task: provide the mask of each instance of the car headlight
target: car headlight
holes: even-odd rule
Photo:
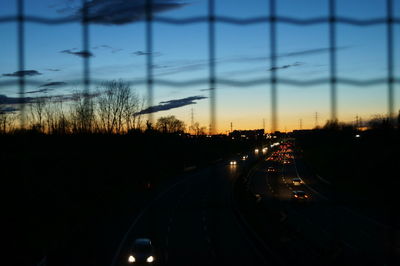
[[[150,263],[152,263],[154,261],[154,257],[153,256],[149,256],[146,261]]]
[[[128,262],[130,263],[134,263],[136,260],[134,256],[132,255],[131,254],[128,258]]]

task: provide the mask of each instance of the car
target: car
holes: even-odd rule
[[[236,165],[238,163],[234,160],[232,160],[231,162],[230,160],[230,165]]]
[[[243,157],[242,155],[242,160],[244,160],[248,159],[248,155],[244,155]]]
[[[305,201],[309,199],[310,197],[306,192],[299,190],[297,190],[292,192],[292,199],[298,201]]]
[[[267,172],[277,172],[277,169],[271,166],[267,168]]]
[[[294,186],[299,186],[305,183],[303,181],[301,178],[295,177],[296,178],[292,178],[292,182]]]
[[[154,249],[151,240],[147,238],[139,238],[134,241],[134,242],[129,252],[127,261],[129,266],[130,265],[154,265],[156,259]]]

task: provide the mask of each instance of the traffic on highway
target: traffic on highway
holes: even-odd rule
[[[321,183],[304,170],[294,139],[276,142],[269,146],[258,147],[251,152],[239,154],[227,160],[222,160],[209,167],[190,174],[150,203],[136,219],[129,230],[114,257],[112,265],[139,265],[138,258],[146,265],[290,265],[294,262],[298,265],[333,265],[344,260],[376,264],[385,257],[385,233],[388,227],[340,204],[333,204],[332,194],[326,195],[320,191]],[[275,216],[266,218],[280,221],[273,228],[267,220],[263,226],[272,231],[285,230],[279,237],[279,244],[271,235],[266,238],[246,215],[246,210],[240,210],[234,186],[242,182],[245,184],[249,193],[253,195],[257,210],[267,213],[272,209],[276,209]],[[145,256],[133,254],[138,241],[153,244]],[[262,214],[257,219],[262,220]]]

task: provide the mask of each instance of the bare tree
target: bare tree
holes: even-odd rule
[[[5,107],[0,105],[0,134],[3,134],[11,132],[14,128],[16,120],[18,115],[16,113],[13,109],[9,109]]]
[[[29,104],[31,117],[30,124],[31,122],[31,128],[43,132],[44,130],[43,120],[44,116],[44,110],[47,103],[46,98],[42,97],[37,97],[36,99]]]
[[[197,122],[196,122],[191,126],[190,127],[190,131],[194,132],[195,135],[206,135],[206,127],[203,126],[203,127]]]
[[[91,95],[85,93],[79,92],[74,93],[74,102],[70,105],[71,123],[72,133],[89,133],[94,131],[95,125],[95,113],[93,100]]]
[[[179,120],[174,116],[168,116],[166,117],[160,117],[157,121],[156,125],[156,129],[164,133],[180,133],[184,132],[185,128],[185,125],[183,121]]]
[[[99,95],[97,99],[97,114],[99,118],[99,126],[102,131],[108,133],[120,133],[125,132],[133,128],[136,128],[137,124],[140,119],[140,115],[137,114],[141,107],[139,97],[136,93],[132,91],[128,83],[121,81],[113,81],[104,83],[98,92]]]
[[[64,106],[62,101],[53,100],[49,100],[46,105],[44,109],[46,129],[46,132],[50,134],[56,133],[59,134],[66,134],[71,132],[70,127],[71,124],[64,110]]]

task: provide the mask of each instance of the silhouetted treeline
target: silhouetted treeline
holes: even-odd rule
[[[397,190],[400,186],[400,172],[399,168],[400,148],[400,130],[396,128],[386,120],[381,120],[371,129],[362,131],[347,127],[333,130],[332,128],[300,132],[295,135],[297,144],[303,151],[304,160],[311,169],[311,172],[315,172],[331,184],[326,186],[336,194],[339,202],[354,205],[358,208],[372,212],[384,219],[389,218],[384,216],[391,215],[392,207],[395,207]]]

